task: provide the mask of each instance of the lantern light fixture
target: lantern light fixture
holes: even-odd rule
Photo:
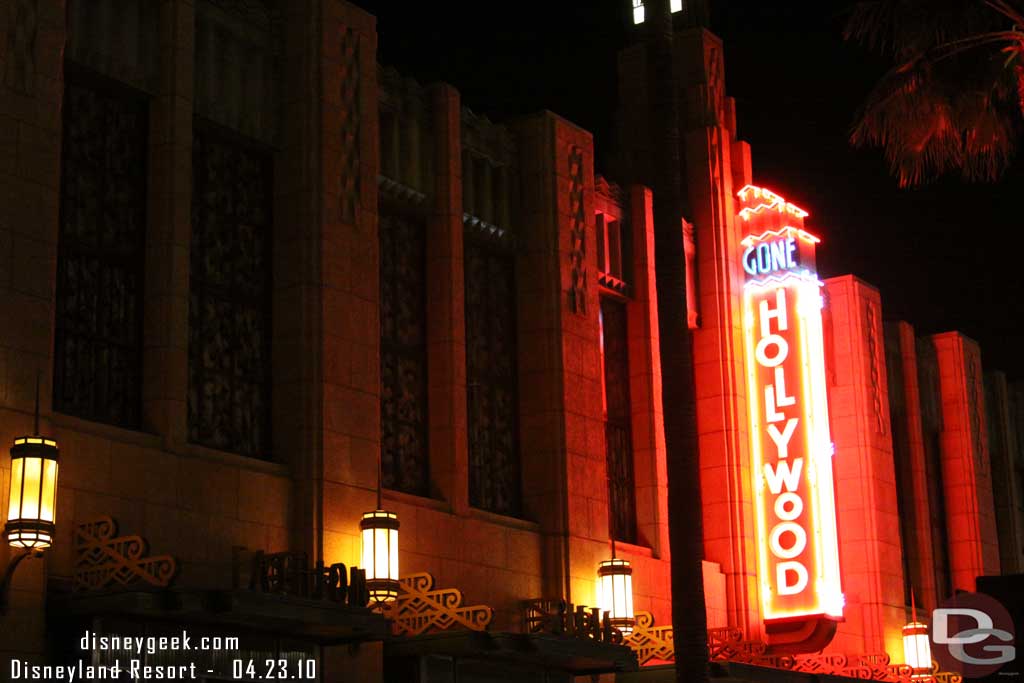
[[[26,557],[38,557],[53,544],[55,532],[59,459],[59,449],[56,440],[40,436],[39,427],[39,378],[37,374],[34,425],[34,435],[16,438],[10,451],[11,461],[8,513],[4,530],[4,536],[11,547],[21,551],[14,555],[0,579],[0,614],[6,610],[8,593],[15,570]]]
[[[364,513],[360,522],[361,550],[361,561],[366,574],[366,582],[369,595],[372,601],[379,603],[395,600],[399,593],[399,522],[397,514],[383,509],[382,500],[382,485],[381,456],[378,456],[377,506],[375,511]]]
[[[399,587],[398,543],[399,523],[396,513],[384,511],[378,503],[378,509],[364,514],[360,522],[362,551],[362,565],[366,572],[367,588],[371,599],[376,602],[386,602],[397,598]]]
[[[10,494],[5,536],[11,547],[32,550],[44,550],[52,546],[55,528],[56,493],[59,464],[59,448],[54,440],[37,436],[25,436],[16,439],[10,451],[11,461]]]
[[[905,664],[913,670],[912,677],[917,679],[930,677],[932,670],[932,661],[930,644],[927,625],[917,620],[915,599],[912,592],[912,611],[911,622],[902,628],[902,634]]]
[[[632,17],[634,25],[639,25],[644,23],[646,19],[646,15],[645,0],[632,0]],[[683,0],[670,0],[670,13],[675,14],[683,10]]]

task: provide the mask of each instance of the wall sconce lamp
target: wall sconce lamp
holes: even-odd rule
[[[18,550],[9,563],[0,580],[0,615],[6,612],[11,581],[18,566],[28,557],[41,557],[44,551],[52,545],[55,531],[55,518],[59,460],[59,450],[56,440],[39,436],[39,381],[37,375],[34,435],[16,438],[10,450],[11,464],[10,497],[4,535],[9,545]]]
[[[635,618],[633,606],[632,575],[632,568],[628,561],[614,558],[614,550],[612,559],[601,562],[598,568],[598,598],[599,608],[602,614],[607,612],[610,625],[620,630],[624,636],[628,636],[632,631],[635,625]]]
[[[366,582],[370,600],[380,603],[395,600],[399,593],[399,564],[398,545],[399,521],[396,513],[383,510],[382,502],[382,477],[380,457],[378,463],[377,510],[364,513],[360,522],[362,565],[366,573]]]

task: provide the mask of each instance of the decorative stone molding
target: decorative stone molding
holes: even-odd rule
[[[881,365],[882,361],[878,336],[878,317],[875,305],[868,301],[866,311],[866,321],[868,329],[868,357],[873,412],[875,420],[877,433],[882,435],[886,434],[886,422],[882,402],[881,382],[882,370]]]
[[[394,635],[415,636],[431,631],[441,631],[459,628],[475,631],[485,631],[493,618],[493,609],[483,605],[462,606],[463,596],[459,589],[434,589],[435,579],[430,573],[417,573],[400,579],[400,591],[397,600],[377,604],[374,609],[390,620]]]
[[[582,315],[587,315],[586,304],[588,284],[587,279],[586,250],[586,218],[584,202],[584,155],[582,149],[575,145],[571,145],[568,154],[568,172],[569,178],[568,203],[570,214],[570,245],[569,256],[571,272],[571,281],[568,294],[570,311]]]
[[[36,62],[36,44],[38,32],[38,0],[14,0],[8,4],[7,33],[7,58],[4,66],[3,83],[10,89],[25,95],[32,95],[35,90]]]
[[[607,643],[617,645],[624,644],[623,636],[620,630],[611,625],[607,612],[602,613],[599,608],[573,604],[561,599],[532,599],[524,602],[524,621],[527,634],[545,634]]]
[[[891,683],[963,683],[959,674],[939,671],[938,664],[933,662],[933,669],[929,677],[913,677],[913,670],[905,664],[892,664],[887,653],[861,655],[821,654],[796,656],[767,654],[767,645],[764,641],[746,639],[742,630],[731,628],[708,629],[708,647],[710,661],[732,662],[810,674],[836,676]],[[655,661],[671,661],[675,659],[672,626],[655,627],[652,615],[646,612],[636,612],[636,627],[624,642],[636,652],[640,666]]]
[[[342,220],[348,223],[354,222],[361,192],[360,173],[360,142],[362,123],[360,113],[361,72],[360,53],[360,35],[350,27],[345,27],[342,32],[340,42],[341,64],[340,123],[341,137],[340,165],[341,175],[337,180],[340,185],[340,212]]]
[[[118,525],[110,516],[79,524],[75,529],[75,548],[77,555],[74,567],[74,591],[95,591],[113,585],[128,586],[140,581],[156,587],[168,587],[178,572],[176,560],[171,555],[144,556],[148,549],[148,542],[138,535],[117,536]]]
[[[621,186],[613,181],[611,181],[600,175],[595,175],[595,193],[608,199],[620,207],[625,204],[625,194]]]

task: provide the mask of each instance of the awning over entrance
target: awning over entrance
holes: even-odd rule
[[[416,665],[429,683],[442,683],[455,680],[463,681],[492,680],[494,675],[501,674],[501,680],[538,680],[529,677],[543,671],[549,675],[562,673],[566,676],[635,671],[638,667],[635,653],[628,647],[583,639],[540,634],[498,633],[460,631],[393,639],[385,643],[386,667],[404,660],[403,672],[408,672],[407,667]]]

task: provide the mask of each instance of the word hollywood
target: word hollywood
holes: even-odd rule
[[[10,681],[64,681],[107,680],[116,681],[128,679],[135,681],[166,680],[199,680],[194,662],[188,665],[158,666],[146,665],[142,660],[132,659],[124,666],[118,663],[110,665],[98,665],[86,664],[81,660],[71,665],[39,665],[19,660],[11,660]]]

